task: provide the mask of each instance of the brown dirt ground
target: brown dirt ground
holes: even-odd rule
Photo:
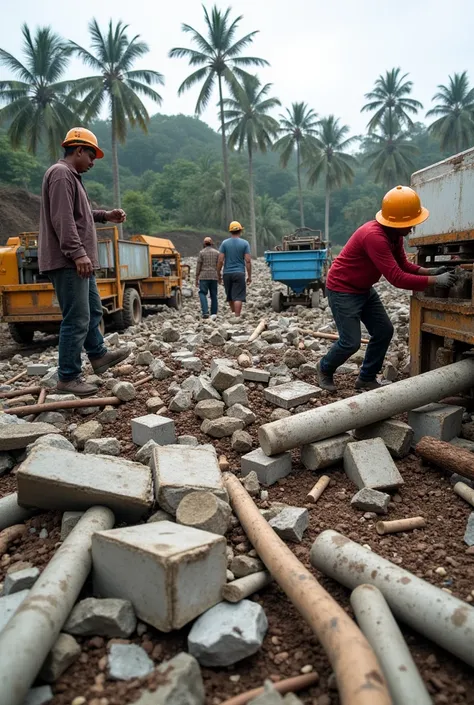
[[[293,474],[268,489],[270,499],[309,508],[310,524],[301,544],[290,544],[294,553],[313,573],[332,596],[350,614],[349,591],[315,571],[309,563],[309,551],[314,540],[320,531],[330,528],[340,531],[361,544],[369,544],[374,551],[462,599],[471,601],[474,584],[474,557],[462,541],[470,507],[454,494],[447,477],[437,469],[423,464],[414,454],[396,463],[406,483],[390,502],[388,518],[393,519],[422,514],[428,522],[425,529],[383,537],[376,534],[374,521],[351,509],[349,501],[355,490],[340,466],[330,469],[331,483],[316,505],[306,504],[306,494],[318,478],[318,474],[303,469],[296,450]],[[302,667],[310,664],[319,675],[319,684],[299,695],[306,705],[337,705],[340,701],[331,676],[332,669],[318,640],[277,585],[272,585],[253,598],[263,605],[269,621],[269,629],[262,648],[256,655],[231,667],[222,669],[202,669],[206,692],[206,705],[218,705],[229,697],[261,684],[266,677],[276,680],[299,674]],[[106,677],[107,640],[96,638],[80,640],[83,648],[81,658],[52,686],[55,696],[51,705],[70,705],[74,697],[83,695],[89,705],[122,705],[133,702],[145,684],[152,688],[157,685],[153,678],[124,683],[110,682]],[[413,656],[436,705],[474,705],[474,697],[472,671],[460,661],[420,635],[402,627]],[[0,563],[0,582],[9,566],[20,560],[26,560],[42,568],[46,565],[59,542],[60,513],[46,512],[27,521],[28,528],[36,530],[14,544]],[[124,457],[133,458],[136,449],[131,440],[130,419],[146,413],[145,402],[154,388],[166,403],[170,398],[167,381],[152,383],[141,388],[135,401],[121,406],[119,422],[104,427],[104,434],[121,439]],[[143,636],[133,638],[131,642],[141,644],[157,664],[186,648],[187,629],[164,635],[149,626]],[[254,385],[250,392],[250,407],[257,413],[258,423],[247,429],[256,442],[258,425],[268,420],[273,408],[264,401],[262,385]],[[210,440],[200,432],[200,422],[191,411],[178,414],[169,413],[175,420],[178,434],[194,434],[202,443]],[[215,440],[216,452],[226,454],[235,472],[239,466],[239,457],[230,450],[230,439]],[[340,377],[338,399],[353,395],[351,377]],[[15,489],[14,475],[0,478],[0,497]],[[234,547],[246,539],[238,526],[227,537]],[[221,357],[221,349],[209,349],[201,358]],[[179,380],[187,375],[169,358],[166,363],[176,369]],[[40,539],[37,534],[45,526],[49,533],[48,538]],[[441,578],[434,571],[442,565],[448,574]],[[326,394],[317,403],[327,403],[336,399]],[[69,422],[84,422],[84,417],[72,416]],[[91,586],[86,584],[82,596],[90,595]],[[260,507],[268,506],[264,502],[256,501]]]
[[[39,225],[40,205],[40,198],[23,189],[6,187],[0,187],[0,245],[4,245],[9,237],[16,236],[21,232],[32,232],[37,230]]]

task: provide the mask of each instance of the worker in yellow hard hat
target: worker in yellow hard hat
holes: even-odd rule
[[[103,312],[94,272],[99,266],[97,236],[94,223],[123,223],[126,217],[123,209],[105,210],[92,210],[81,176],[93,167],[95,159],[102,159],[104,155],[94,134],[86,128],[79,127],[69,130],[62,144],[65,156],[47,170],[43,179],[38,246],[39,271],[47,274],[53,284],[62,314],[59,343],[58,393],[72,393],[80,397],[92,395],[98,391],[98,386],[84,382],[82,375],[81,353],[84,346],[95,374],[101,374],[130,355],[129,347],[108,352],[99,328]]]
[[[242,225],[237,221],[232,221],[229,226],[229,230],[231,237],[222,242],[219,252],[218,269],[219,281],[222,281],[221,274],[223,268],[223,279],[227,300],[232,311],[238,318],[241,314],[242,306],[246,299],[246,285],[251,284],[251,259],[249,243],[241,237],[244,229]],[[245,274],[247,271],[247,281]]]
[[[389,283],[398,288],[418,291],[422,291],[432,284],[449,288],[455,281],[455,274],[444,267],[426,269],[408,261],[405,253],[403,238],[409,234],[413,227],[422,223],[430,216],[428,210],[421,205],[420,198],[414,190],[406,186],[397,186],[386,193],[375,219],[364,224],[355,231],[329,269],[326,284],[328,300],[339,334],[339,339],[318,363],[318,380],[321,387],[329,391],[336,391],[333,376],[338,367],[359,349],[361,342],[361,322],[365,325],[370,335],[370,342],[355,385],[357,389],[366,390],[374,389],[381,386],[375,377],[380,371],[393,334],[393,326],[373,286],[383,275]]]

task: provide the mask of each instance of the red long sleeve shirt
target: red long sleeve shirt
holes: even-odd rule
[[[329,270],[326,284],[328,289],[336,292],[347,293],[365,293],[383,276],[396,288],[420,291],[424,290],[428,285],[428,276],[417,275],[420,267],[408,261],[404,250],[403,237],[399,235],[390,236],[377,221],[373,220],[363,225],[355,231],[333,263]]]

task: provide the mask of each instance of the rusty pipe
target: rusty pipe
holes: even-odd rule
[[[90,398],[66,401],[62,401],[13,408],[4,410],[4,413],[13,414],[18,416],[22,416],[32,414],[38,414],[45,411],[51,411],[61,409],[70,409],[90,407],[97,407],[110,405],[113,406],[121,404],[120,400],[115,397],[97,398]]]
[[[279,694],[284,694],[292,692],[297,692],[316,684],[319,680],[319,675],[316,672],[308,674],[292,677],[272,684],[274,688]],[[222,702],[221,705],[246,705],[254,700],[258,696],[264,693],[264,687],[258,687],[240,694]]]
[[[26,387],[21,389],[17,389],[5,392],[0,392],[0,399],[9,399],[29,394],[33,395],[38,393],[42,390],[40,386],[32,386],[30,387]]]
[[[243,528],[262,561],[317,636],[326,652],[336,674],[342,705],[388,705],[392,702],[377,659],[365,637],[340,606],[330,596],[270,527],[241,483],[234,475],[226,474],[225,483],[234,510]]]
[[[410,517],[397,520],[387,521],[380,520],[376,524],[376,530],[379,535],[384,535],[390,533],[395,533],[414,530],[415,529],[424,528],[426,525],[426,521],[424,517],[418,516],[416,517]]]

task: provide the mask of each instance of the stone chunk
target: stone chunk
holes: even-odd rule
[[[414,433],[412,427],[403,422],[393,419],[389,419],[362,428],[356,429],[354,435],[357,440],[364,440],[378,437],[382,439],[392,456],[396,458],[403,458],[410,452],[410,448],[413,442]]]
[[[451,440],[450,443],[455,446],[458,447],[462,448],[469,451],[470,452],[474,452],[474,442],[470,440],[465,439],[456,437]]]
[[[382,439],[376,438],[347,444],[344,455],[344,471],[359,489],[366,487],[374,489],[388,489],[400,487],[404,482]]]
[[[160,507],[174,515],[183,497],[191,492],[200,491],[209,491],[225,501],[228,501],[228,496],[223,484],[216,453],[213,447],[193,447],[178,445],[154,447],[151,463],[154,481],[156,501]]]
[[[25,507],[37,507],[43,509],[73,510],[78,511],[85,510],[94,505],[105,505],[123,519],[136,520],[146,513],[152,503],[152,486],[150,470],[143,465],[122,459],[97,456],[92,464],[89,456],[40,446],[34,449],[17,471],[18,504]]]
[[[208,378],[200,376],[197,381],[194,393],[194,398],[196,402],[201,402],[201,401],[210,399],[221,400],[221,397],[218,391],[213,387]]]
[[[304,404],[312,398],[319,396],[322,391],[320,388],[302,381],[293,381],[282,384],[279,384],[275,387],[268,388],[264,390],[264,396],[267,401],[277,406],[288,409]]]
[[[165,632],[180,628],[221,600],[221,590],[226,581],[226,542],[224,537],[167,521],[115,529],[94,534],[92,540],[93,575],[96,594],[130,600],[139,619]]]
[[[246,599],[234,604],[222,602],[209,610],[195,622],[188,636],[188,650],[203,666],[229,666],[255,653],[260,649],[268,627],[268,623],[264,610],[258,603]]]
[[[86,442],[92,439],[100,438],[102,434],[103,428],[99,422],[95,420],[90,421],[80,425],[73,431],[72,437],[76,446],[79,450],[83,450]]]
[[[149,369],[155,379],[161,381],[173,376],[173,371],[165,365],[165,363],[160,359],[155,359],[150,365]]]
[[[153,440],[160,445],[164,445],[176,443],[176,434],[174,421],[170,418],[153,414],[143,416],[132,419],[131,423],[132,431],[132,439],[135,444],[143,447],[148,441]]]
[[[177,442],[178,445],[184,445],[188,446],[195,447],[199,445],[199,443],[198,439],[194,436],[187,434],[185,434],[178,437]]]
[[[66,421],[66,418],[64,414],[56,411],[46,411],[41,413],[37,417],[36,422],[43,422],[54,426],[60,429],[63,427]],[[80,409],[78,413],[84,413],[84,409]],[[96,411],[95,407],[92,411]]]
[[[40,574],[39,569],[35,567],[26,568],[12,572],[6,574],[4,582],[2,595],[10,595],[25,590],[29,590],[34,585]]]
[[[96,635],[110,638],[114,637],[127,638],[135,631],[137,620],[131,602],[120,599],[106,599],[86,598],[78,603],[73,609],[66,623],[63,628],[65,632],[77,636],[92,636]]]
[[[137,393],[135,388],[132,383],[124,381],[119,381],[112,389],[112,394],[122,401],[127,402],[132,400],[136,397]]]
[[[416,445],[423,436],[430,436],[443,441],[450,441],[455,437],[460,435],[464,410],[463,407],[433,403],[410,411],[408,415],[408,424],[412,427],[414,434],[412,444]]]
[[[44,423],[25,423],[16,424],[0,424],[0,451],[20,450],[35,442],[39,437],[49,434],[59,434],[58,429],[51,425]]]
[[[61,633],[45,661],[40,672],[40,678],[47,683],[54,683],[77,659],[81,653],[81,647],[75,639],[70,634]]]
[[[75,452],[74,446],[63,436],[59,434],[48,434],[39,438],[32,444],[27,447],[26,452],[28,456],[32,449],[37,447],[40,445],[48,447],[71,451],[71,452]]]
[[[108,658],[108,666],[109,678],[113,680],[130,680],[143,677],[151,673],[154,669],[154,664],[145,651],[140,646],[133,644],[127,644],[113,643],[110,647]]]
[[[221,392],[243,382],[243,375],[241,371],[227,366],[217,366],[211,373],[211,382],[213,387],[220,392]]]
[[[51,688],[48,684],[47,686],[43,686],[35,687],[30,689],[23,704],[24,705],[45,705],[51,701],[54,696]]]
[[[307,509],[295,507],[285,507],[279,512],[277,516],[270,520],[269,524],[281,539],[296,542],[301,542],[304,532],[308,526],[309,522],[309,514]]]
[[[301,459],[306,468],[310,470],[322,469],[336,464],[342,461],[347,444],[353,442],[354,438],[349,433],[344,434],[302,446],[301,451]]]
[[[139,352],[136,358],[136,364],[140,366],[146,366],[150,365],[153,361],[154,358],[152,353],[150,351],[146,350],[146,351]]]
[[[247,407],[239,403],[237,403],[228,408],[225,415],[235,418],[237,418],[243,421],[245,427],[255,422],[256,418],[255,414]]]
[[[205,695],[203,681],[198,663],[194,657],[186,653],[182,652],[170,660],[162,662],[155,670],[164,676],[163,683],[159,685],[154,692],[145,692],[133,705],[204,705]]]
[[[76,511],[67,511],[63,513],[61,525],[61,531],[60,535],[61,541],[64,541],[71,532],[78,522],[83,515],[84,512]]]
[[[155,512],[148,518],[147,523],[153,523],[163,521],[175,521],[175,519],[172,515],[167,512],[160,509]]]
[[[41,363],[32,363],[27,365],[27,376],[40,376],[42,377],[47,374],[50,368],[50,365]]]
[[[297,696],[292,693],[287,693],[283,698],[275,688],[273,683],[270,681],[265,681],[264,686],[264,692],[260,695],[248,702],[248,705],[303,705],[302,701]],[[325,702],[329,703],[329,699]],[[319,702],[323,702],[321,699]]]
[[[260,483],[266,486],[272,485],[280,479],[287,476],[291,471],[291,453],[287,452],[269,457],[259,448],[241,457],[241,467],[242,475],[245,475],[254,470]]]
[[[180,390],[171,401],[169,405],[169,410],[176,412],[182,412],[187,410],[191,408],[192,404],[192,393],[188,391]]]
[[[40,382],[40,386],[44,388],[49,388],[51,389],[56,387],[58,382],[58,367],[54,367],[49,369],[49,371],[41,378]]]
[[[469,546],[474,546],[474,512],[471,512],[469,516],[464,536],[464,542]]]
[[[265,566],[259,559],[244,555],[240,555],[233,558],[230,564],[230,569],[236,578],[240,578],[260,571],[265,570]]]
[[[270,373],[265,370],[263,370],[256,368],[247,368],[242,370],[243,376],[245,381],[251,381],[264,384],[268,384],[270,377]]]
[[[236,404],[240,404],[244,406],[248,406],[248,400],[247,391],[246,387],[242,384],[237,384],[223,391],[223,399],[226,405],[230,407]]]
[[[235,418],[222,416],[222,417],[213,420],[205,419],[202,424],[201,427],[202,432],[214,438],[222,438],[230,436],[237,430],[242,430],[244,426],[243,421]]]
[[[242,454],[250,452],[253,446],[253,440],[251,436],[246,432],[242,430],[236,430],[232,435],[231,444],[232,450],[240,454]]]
[[[244,478],[242,483],[247,492],[252,496],[258,496],[260,493],[260,484],[257,477],[256,472],[252,471],[247,474]]]
[[[16,611],[28,595],[30,590],[24,590],[0,598],[0,633]]]
[[[225,406],[224,402],[218,400],[212,399],[207,399],[202,401],[199,401],[194,410],[195,413],[199,418],[204,419],[213,420],[222,417],[224,410]]]
[[[387,513],[388,504],[390,500],[390,495],[370,488],[363,488],[354,495],[351,500],[351,505],[356,509],[367,512],[374,512],[378,514],[383,514]]]
[[[182,359],[181,364],[182,368],[189,370],[196,373],[200,373],[202,369],[203,364],[200,358],[196,357],[189,357]]]
[[[138,450],[135,456],[135,460],[145,465],[149,465],[152,455],[153,450],[158,444],[154,440],[150,440]]]
[[[306,356],[301,352],[295,348],[289,348],[285,353],[283,357],[283,363],[287,365],[288,368],[298,368],[307,362]]]
[[[191,492],[182,499],[176,511],[176,520],[178,524],[181,524],[205,531],[224,536],[228,529],[232,512],[230,506],[225,502],[210,492]]]
[[[7,453],[0,453],[0,477],[4,475],[10,471],[14,467],[15,463],[14,458]]]
[[[101,438],[88,440],[85,444],[84,451],[87,454],[118,456],[120,455],[120,442],[115,438],[112,437],[108,438]]]

